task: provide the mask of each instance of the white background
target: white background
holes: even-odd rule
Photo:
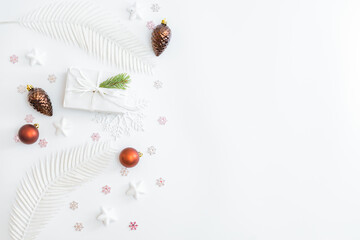
[[[37,239],[87,239],[251,239],[275,240],[300,239],[359,239],[360,209],[359,167],[360,115],[359,53],[360,49],[360,2],[356,0],[321,0],[187,1],[156,1],[161,7],[160,13],[152,13],[149,9],[152,1],[144,1],[144,21],[128,22],[126,8],[131,1],[96,1],[120,16],[128,27],[145,42],[149,42],[150,32],[145,26],[147,20],[158,22],[166,16],[173,31],[173,38],[166,52],[157,61],[157,72],[153,77],[135,75],[132,87],[151,101],[147,115],[145,132],[122,138],[119,142],[120,148],[130,145],[146,153],[147,146],[155,145],[158,151],[154,156],[144,155],[139,165],[126,178],[120,175],[120,165],[115,160],[106,174],[83,186],[69,196],[68,201],[77,200],[81,206],[75,213],[65,205]],[[99,131],[103,140],[110,138],[91,120],[93,113],[64,109],[61,105],[66,67],[73,66],[109,70],[115,70],[100,63],[80,50],[14,25],[0,25],[0,41],[1,117],[0,121],[1,173],[0,239],[9,239],[8,230],[9,213],[14,200],[16,188],[27,170],[40,158],[57,150],[91,141],[90,134]],[[51,118],[40,115],[28,106],[25,94],[19,94],[16,89],[18,85],[29,83],[44,88],[52,98],[55,115]],[[48,148],[42,149],[36,144],[28,147],[12,140],[27,113],[33,114],[40,125],[40,134],[49,141]],[[0,0],[0,20],[12,20],[46,2],[41,0]],[[101,205],[115,207],[120,220],[106,229],[95,219]],[[137,201],[128,198],[124,193],[130,180],[144,179],[149,193]],[[63,116],[69,117],[76,129],[69,138],[55,136],[52,123]],[[48,59],[45,66],[30,67],[24,57],[27,51],[35,47],[47,52]],[[104,184],[112,186],[112,194],[105,196],[99,192]],[[166,126],[161,126],[155,121],[161,114],[170,119]],[[166,186],[158,189],[154,180],[159,177],[166,178]],[[76,222],[83,222],[85,227],[82,232],[75,232],[72,225]],[[7,58],[14,53],[20,56],[18,64],[12,65]],[[165,84],[159,91],[152,87],[153,81],[158,79]],[[128,223],[135,220],[139,225],[138,231],[129,231]],[[55,73],[59,78],[53,85],[47,81],[47,75]]]

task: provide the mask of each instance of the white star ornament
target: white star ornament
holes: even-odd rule
[[[140,181],[136,183],[136,184],[132,182],[129,183],[129,187],[126,193],[126,195],[133,196],[133,198],[138,199],[140,195],[146,194],[145,193],[143,185],[143,183],[144,182]]]
[[[101,212],[99,216],[98,215],[97,220],[102,222],[105,226],[108,226],[109,224],[118,220],[115,212],[114,209],[107,209],[103,207],[101,207]]]

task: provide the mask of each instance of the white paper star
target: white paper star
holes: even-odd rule
[[[138,199],[138,198],[141,194],[145,194],[145,192],[143,188],[143,183],[144,182],[140,181],[135,184],[132,182],[129,183],[129,188],[126,193],[128,195],[132,196],[136,199]]]
[[[130,13],[129,19],[131,20],[138,19],[142,19],[142,15],[139,10],[140,10],[139,4],[136,1],[131,7],[126,10]]]
[[[106,226],[107,226],[112,222],[114,222],[118,220],[115,212],[114,209],[106,209],[103,207],[101,207],[101,213],[97,218],[97,220],[101,221]]]
[[[37,64],[38,65],[43,65],[44,63],[45,55],[46,55],[45,53],[41,53],[36,49],[32,49],[26,56],[29,60],[30,65],[33,66]]]
[[[53,124],[56,129],[55,135],[56,133],[56,135],[63,134],[65,136],[69,135],[68,134],[69,129],[70,131],[70,126],[67,120],[63,117],[59,122],[54,122]]]

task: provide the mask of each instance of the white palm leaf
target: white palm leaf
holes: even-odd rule
[[[126,30],[115,17],[112,17],[110,13],[104,11],[92,2],[76,1],[74,2],[57,2],[47,5],[36,10],[19,19],[17,22],[21,25],[25,27],[49,36],[55,39],[60,39],[64,41],[68,44],[76,45],[91,54],[97,57],[103,61],[115,66],[124,71],[130,71],[140,73],[152,73],[152,66],[149,61],[151,51],[150,47],[140,43],[139,40]]]
[[[32,169],[23,180],[17,192],[16,200],[13,207],[10,222],[10,235],[13,240],[26,240],[35,239],[41,230],[51,219],[63,205],[65,196],[81,184],[89,180],[103,171],[115,155],[115,150],[111,147],[109,142],[103,143],[90,144],[75,148],[55,154],[36,165]]]

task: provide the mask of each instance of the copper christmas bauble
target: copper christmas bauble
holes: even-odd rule
[[[20,141],[26,144],[32,144],[36,142],[38,140],[39,136],[38,126],[37,124],[33,125],[31,124],[26,124],[19,129],[18,134]]]
[[[136,149],[132,148],[129,147],[122,150],[119,156],[120,163],[124,166],[128,168],[131,168],[137,165],[139,161],[139,154]]]
[[[43,114],[48,116],[52,116],[53,114],[52,104],[50,99],[48,95],[43,89],[39,88],[33,88],[33,86],[29,85],[27,85],[27,90],[29,91],[28,96],[28,101],[33,108],[39,112]]]
[[[159,56],[165,50],[169,43],[171,38],[171,30],[167,25],[167,23],[165,19],[163,20],[162,20],[161,24],[157,26],[156,27],[153,31],[152,36],[152,47],[154,52],[156,56]]]

